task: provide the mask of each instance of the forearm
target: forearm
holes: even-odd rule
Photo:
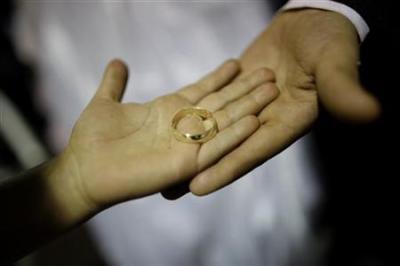
[[[79,193],[77,189],[77,184],[73,184],[73,179],[68,177],[73,174],[64,161],[66,158],[59,156],[22,174],[1,185],[0,190],[0,209],[1,217],[0,221],[1,249],[0,261],[11,261],[22,257],[41,245],[53,239],[81,222],[91,215],[91,212],[84,203],[79,200]]]

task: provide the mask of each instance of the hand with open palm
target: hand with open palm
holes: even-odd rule
[[[380,107],[378,101],[360,85],[358,77],[359,43],[357,33],[352,23],[339,13],[314,9],[303,9],[293,11],[288,11],[278,14],[267,29],[252,44],[243,55],[240,60],[244,74],[261,67],[266,67],[274,71],[280,94],[272,103],[264,108],[258,116],[261,124],[257,131],[236,149],[222,158],[219,162],[206,169],[190,182],[190,190],[197,195],[205,195],[221,188],[229,184],[272,157],[284,149],[308,131],[318,116],[318,101],[333,115],[340,119],[353,122],[367,122],[375,119],[379,114]],[[176,196],[182,195],[183,191]]]
[[[110,205],[126,200],[141,197],[155,193],[194,177],[200,171],[214,164],[224,155],[232,150],[258,129],[259,123],[256,115],[279,94],[273,82],[274,78],[273,73],[266,69],[260,69],[249,75],[226,86],[240,71],[238,63],[233,60],[228,61],[216,70],[199,81],[172,94],[166,95],[144,104],[120,102],[127,79],[127,70],[123,62],[115,60],[108,66],[101,84],[96,94],[84,111],[75,126],[68,144],[59,161],[64,164],[59,168],[69,169],[71,182],[74,190],[79,192],[79,200],[86,203],[87,208],[91,210],[100,210]],[[203,144],[182,143],[176,140],[170,131],[170,123],[177,110],[189,106],[200,106],[212,112],[218,124],[219,132],[214,138]],[[187,125],[195,127],[195,121],[187,121]]]

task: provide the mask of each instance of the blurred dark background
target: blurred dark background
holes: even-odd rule
[[[9,0],[5,0],[0,2],[0,91],[11,103],[16,109],[18,113],[23,119],[32,135],[32,139],[28,140],[36,142],[41,146],[42,152],[51,156],[53,153],[48,142],[46,140],[46,128],[47,126],[46,115],[36,104],[34,96],[34,90],[36,86],[35,71],[35,65],[31,62],[24,62],[17,56],[12,36],[12,28],[13,16],[16,6],[16,2]],[[51,266],[55,265],[64,266],[105,265],[105,263],[97,251],[86,226],[82,226],[41,249],[30,256],[16,263],[17,266]],[[0,106],[0,127],[4,128],[0,132],[0,179],[11,175],[15,175],[27,167],[19,160],[17,154],[18,150],[9,143],[2,133],[4,129],[7,125],[4,120],[4,116],[8,110],[4,110],[5,106]]]
[[[371,32],[361,47],[361,55],[360,78],[365,87],[380,98],[383,109],[382,116],[376,122],[366,125],[353,125],[340,123],[331,117],[321,108],[321,116],[312,132],[314,156],[318,164],[325,201],[315,213],[313,228],[317,234],[325,234],[329,231],[329,248],[322,265],[342,265],[369,266],[392,265],[396,254],[398,234],[398,221],[396,217],[398,198],[397,165],[399,144],[397,108],[399,96],[398,81],[399,43],[398,39],[399,31],[398,23],[394,20],[396,8],[387,2],[376,3],[387,7],[376,9],[378,19],[374,23]],[[34,62],[23,62],[17,56],[10,32],[15,4],[9,0],[0,3],[0,90],[14,105],[26,121],[35,138],[49,155],[53,154],[46,140],[46,115],[34,104],[35,70]],[[45,247],[17,265],[105,265],[103,258],[96,249],[88,231],[82,226],[59,240]],[[0,177],[16,173],[25,167],[17,159],[14,149],[0,133]],[[280,7],[283,1],[275,1],[275,8]],[[5,126],[0,119],[0,128]]]

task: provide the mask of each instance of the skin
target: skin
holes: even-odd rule
[[[216,70],[197,82],[173,93],[143,104],[135,103],[120,103],[128,78],[127,68],[121,60],[114,60],[107,67],[102,82],[95,95],[81,115],[74,127],[68,144],[62,153],[53,159],[5,183],[0,185],[0,234],[2,238],[2,259],[13,260],[69,230],[102,210],[120,202],[150,195],[192,178],[198,173],[216,162],[227,153],[231,151],[258,129],[260,123],[256,116],[264,107],[276,98],[279,92],[274,83],[274,74],[267,69],[260,69],[234,82],[231,81],[241,72],[238,62],[233,60],[228,61]],[[219,126],[219,132],[214,138],[203,144],[182,143],[176,140],[170,132],[170,122],[175,113],[180,109],[189,106],[200,106],[211,111]],[[182,126],[189,130],[198,130],[198,121],[188,119]]]
[[[178,198],[190,190],[193,194],[201,196],[218,190],[231,183],[283,150],[306,133],[317,119],[318,115],[318,105],[320,104],[333,116],[344,121],[354,123],[364,123],[372,121],[379,117],[380,109],[378,101],[361,86],[358,76],[359,42],[357,33],[352,23],[346,18],[338,13],[311,9],[303,9],[279,13],[267,28],[248,48],[241,57],[240,61],[244,75],[260,67],[265,67],[274,71],[280,93],[276,100],[262,110],[258,117],[260,125],[256,132],[232,152],[226,155],[218,162],[200,173],[187,184],[165,192],[166,198]]]
[[[377,100],[362,88],[358,79],[359,40],[351,22],[337,13],[318,10],[298,10],[278,14],[270,26],[249,46],[240,59],[242,70],[237,82],[225,87],[239,72],[238,62],[232,62],[196,83],[173,94],[164,96],[146,104],[120,103],[127,78],[127,69],[121,61],[114,61],[108,67],[98,91],[75,125],[69,144],[61,154],[52,160],[19,176],[12,182],[0,186],[0,209],[2,213],[0,231],[5,247],[1,247],[2,252],[9,255],[6,259],[15,259],[68,230],[102,210],[121,201],[145,196],[162,190],[166,198],[177,198],[189,190],[196,195],[206,195],[231,183],[281,151],[307,132],[318,116],[318,103],[322,104],[332,115],[342,120],[359,123],[372,121],[379,116],[380,109]],[[212,140],[204,144],[188,144],[175,141],[168,132],[169,121],[178,108],[199,105],[213,111],[220,128],[220,133]],[[270,82],[276,80],[277,87]],[[275,76],[268,69],[275,71]]]

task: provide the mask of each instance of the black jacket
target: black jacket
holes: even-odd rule
[[[360,79],[366,89],[377,95],[382,104],[383,112],[380,120],[368,125],[347,125],[334,120],[321,106],[319,119],[312,133],[316,152],[315,156],[320,173],[320,182],[323,187],[326,199],[319,212],[319,228],[330,229],[332,242],[324,265],[393,265],[390,260],[395,257],[398,228],[397,210],[399,189],[397,183],[397,167],[399,140],[399,136],[397,128],[398,117],[397,107],[399,100],[399,85],[398,78],[400,70],[399,61],[399,42],[396,37],[400,34],[398,23],[395,22],[397,10],[393,1],[349,0],[338,1],[351,7],[359,13],[366,21],[370,28],[370,33],[361,45],[360,58],[361,62],[360,71]],[[276,1],[276,7],[282,5],[286,1]]]

